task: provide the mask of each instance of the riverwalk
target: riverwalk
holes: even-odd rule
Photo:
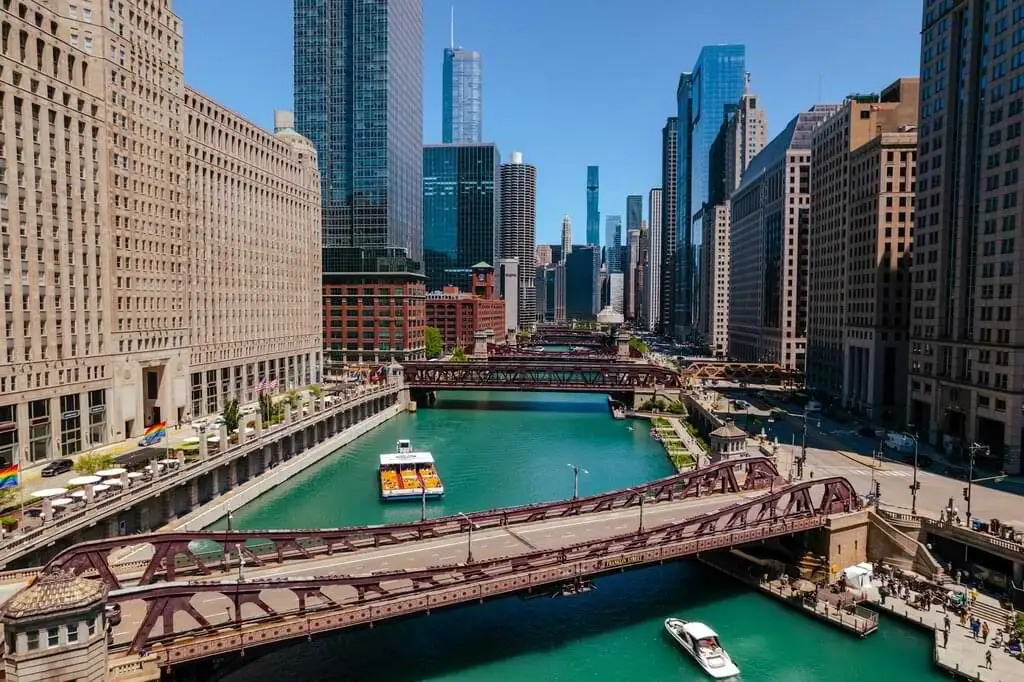
[[[968,627],[960,625],[958,616],[936,605],[929,612],[907,605],[905,600],[889,596],[882,604],[876,587],[870,587],[865,594],[867,600],[878,610],[904,620],[934,633],[933,658],[936,665],[960,678],[982,682],[1020,682],[1024,677],[1024,663],[1011,657],[1001,646],[995,645],[996,633],[1006,624],[997,622],[989,622],[991,632],[987,643],[973,637]],[[998,608],[998,603],[986,595],[978,595],[978,601],[988,606]],[[948,642],[944,644],[943,632],[947,614],[950,619],[950,630]],[[988,668],[985,659],[986,652],[992,652],[992,668]]]

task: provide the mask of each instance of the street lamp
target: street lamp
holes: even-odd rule
[[[579,477],[580,473],[589,474],[589,471],[577,465],[571,463],[566,465],[573,470],[574,481],[573,486],[573,494],[572,499],[575,500],[579,498]]]
[[[642,493],[639,499],[639,507],[640,511],[639,520],[638,534],[644,534],[644,509],[645,503],[649,501],[654,502],[658,501],[656,497],[649,497],[647,493]]]
[[[912,495],[912,503],[911,514],[916,516],[916,506],[917,496],[920,485],[918,480],[919,458],[919,435],[912,425],[908,425],[907,431],[904,432],[906,436],[913,438],[914,442],[913,479],[910,488]]]
[[[236,542],[236,548],[238,556],[239,563],[238,564],[238,581],[242,582],[245,580],[243,571],[245,564],[245,558],[243,554],[241,544]]]
[[[462,513],[457,514],[468,523],[467,557],[466,563],[469,564],[474,562],[472,550],[472,534],[474,529],[478,527],[476,525],[469,517]]]
[[[985,477],[974,479],[973,475],[975,459],[978,452],[985,452],[986,454],[990,452],[990,447],[973,442],[969,448],[969,469],[967,482],[968,486],[964,488],[964,497],[967,503],[966,512],[966,518],[968,529],[971,529],[971,513],[972,493],[973,484],[988,481],[1000,481],[1006,479],[1006,474],[1002,473],[998,475]]]

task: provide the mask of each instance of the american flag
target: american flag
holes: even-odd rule
[[[267,384],[266,380],[260,380],[256,385],[256,392],[261,393],[267,388]]]

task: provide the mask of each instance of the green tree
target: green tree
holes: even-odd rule
[[[631,337],[628,343],[628,347],[642,354],[647,354],[650,350],[647,344],[640,339],[636,337]]]
[[[284,401],[293,409],[298,408],[301,402],[301,394],[295,389],[293,388],[288,390],[285,396]]]
[[[238,428],[241,417],[238,398],[230,398],[225,405],[222,414],[225,426],[229,434],[233,432]]]
[[[79,457],[73,467],[74,471],[81,475],[91,475],[100,470],[111,468],[114,464],[114,456],[110,454],[87,454]]]
[[[457,347],[452,351],[451,358],[452,362],[464,363],[468,361],[465,351],[461,347]]]
[[[323,393],[323,387],[319,384],[314,384],[309,387],[309,391],[311,395],[315,398],[319,399]]]
[[[440,357],[443,352],[443,341],[441,333],[439,329],[428,325],[425,329],[425,335],[426,353],[427,357],[431,359]]]
[[[270,395],[263,393],[261,393],[258,398],[259,409],[260,411],[262,423],[266,426],[271,424],[272,417],[274,416],[274,410],[275,406]]]

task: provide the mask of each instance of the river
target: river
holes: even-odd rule
[[[227,679],[231,682],[414,682],[617,681],[626,679],[695,681],[707,679],[666,640],[661,623],[668,615],[704,621],[714,626],[743,671],[743,682],[810,682],[827,678],[832,682],[927,682],[947,679],[931,666],[928,637],[897,622],[884,620],[879,632],[863,641],[829,628],[750,591],[691,561],[601,577],[594,592],[569,598],[505,599],[331,636],[272,652]],[[433,451],[446,488],[445,499],[428,502],[428,514],[432,516],[568,497],[573,489],[572,463],[588,471],[580,476],[581,496],[618,488],[670,474],[672,470],[660,446],[648,436],[646,423],[612,421],[604,396],[521,393],[442,393],[436,406],[411,414],[403,414],[233,515],[237,528],[307,528],[418,520],[419,503],[380,503],[375,476],[378,454],[392,450],[397,438],[411,438],[414,448]]]

